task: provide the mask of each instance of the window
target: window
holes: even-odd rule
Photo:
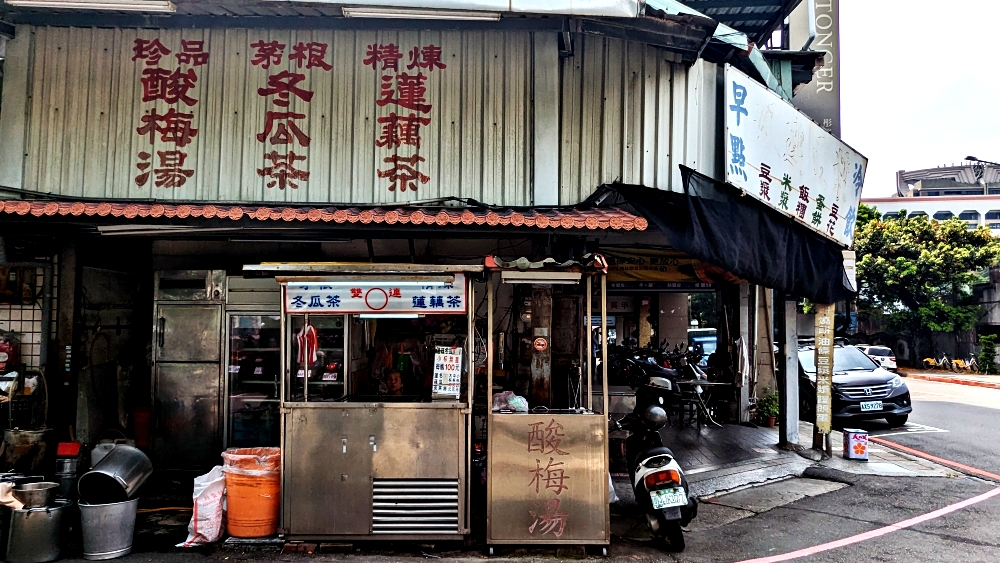
[[[938,211],[933,216],[934,219],[943,221],[954,217],[953,213],[949,211]]]
[[[966,210],[959,214],[959,219],[967,221],[974,221],[978,222],[980,217],[979,211],[970,210]]]
[[[853,346],[836,346],[834,349],[833,368],[835,372],[875,370],[878,366],[866,355],[857,348]],[[800,363],[806,373],[814,374],[816,370],[814,363],[814,351],[811,347],[807,349],[800,349],[798,354]]]
[[[899,213],[897,212],[891,212],[883,214],[883,218],[885,220],[894,219],[898,219],[899,217]]]
[[[926,212],[919,211],[915,211],[908,214],[908,218],[912,218],[920,216],[927,216]]]
[[[985,218],[988,221],[996,221],[1000,220],[1000,210],[993,210],[986,213]]]

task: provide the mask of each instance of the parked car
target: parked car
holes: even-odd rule
[[[889,371],[895,372],[897,368],[895,353],[888,347],[874,345],[860,344],[856,347],[881,365],[885,369]]]
[[[908,388],[900,376],[886,370],[855,346],[839,343],[834,346],[833,363],[832,407],[834,425],[841,427],[855,420],[884,419],[892,427],[904,426],[913,409]],[[799,345],[799,378],[800,418],[807,421],[815,421],[816,389],[816,369],[814,363],[814,346],[810,343]]]
[[[694,350],[699,348],[702,355],[701,359],[698,364],[701,368],[707,366],[708,357],[716,351],[717,347],[717,329],[713,328],[704,328],[702,329],[688,329],[689,350]]]

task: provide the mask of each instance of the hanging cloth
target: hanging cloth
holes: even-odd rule
[[[297,336],[298,352],[297,363],[307,369],[317,362],[318,340],[317,330],[311,324],[305,324]]]
[[[748,385],[751,372],[751,368],[749,354],[747,344],[744,338],[741,335],[734,343],[736,350],[736,368],[737,376],[736,383],[737,387],[744,387]]]

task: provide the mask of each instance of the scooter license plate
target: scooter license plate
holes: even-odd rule
[[[872,411],[880,411],[883,409],[883,405],[882,401],[862,401],[860,404],[861,409],[863,412]]]
[[[652,504],[654,509],[660,509],[678,506],[684,506],[689,502],[683,488],[674,488],[672,489],[663,489],[650,492]]]

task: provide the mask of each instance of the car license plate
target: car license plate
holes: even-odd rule
[[[863,412],[874,411],[880,411],[883,409],[883,405],[882,401],[864,401],[859,404]]]
[[[683,488],[675,488],[673,489],[665,489],[650,492],[652,503],[654,509],[660,509],[678,506],[683,506],[688,503],[685,492]]]

